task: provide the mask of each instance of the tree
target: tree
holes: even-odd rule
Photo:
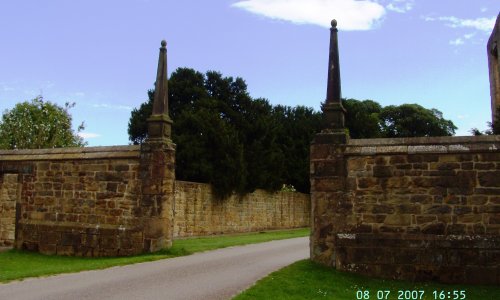
[[[361,101],[354,99],[345,99],[342,103],[346,111],[345,119],[347,129],[348,127],[350,137],[355,139],[362,138],[374,138],[381,137],[382,135],[380,123],[380,115],[382,108],[380,104],[372,100],[367,100]]]
[[[380,114],[380,118],[382,133],[384,137],[411,137],[434,136],[452,136],[457,128],[452,121],[444,119],[442,114],[443,113],[436,109],[427,109],[417,104],[404,104],[397,106],[391,105],[383,108]]]
[[[244,190],[245,169],[242,146],[238,139],[238,132],[229,124],[219,117],[218,103],[213,99],[208,98],[199,101],[199,108],[195,110],[184,110],[177,116],[176,123],[177,132],[173,136],[174,140],[177,145],[176,154],[176,175],[178,179],[210,183],[216,196],[223,198],[227,197],[234,191],[240,191]]]
[[[14,109],[4,111],[0,125],[0,148],[5,149],[34,149],[47,148],[70,147],[81,147],[85,145],[83,139],[72,130],[72,118],[69,111],[75,104],[66,103],[64,108],[48,101],[44,101],[41,95],[35,98],[35,99],[16,104]],[[78,128],[77,132],[84,129],[83,122]]]
[[[315,134],[321,130],[322,122],[322,114],[308,107],[302,106],[291,107],[289,106],[278,105],[273,108],[273,112],[276,123],[281,125],[278,128],[277,142],[284,157],[284,167],[282,170],[282,183],[293,186],[298,192],[309,193],[310,189],[309,170],[310,164],[309,160],[310,144],[313,139]]]
[[[218,196],[224,197],[233,192],[244,193],[251,192],[258,188],[273,191],[279,190],[285,184],[291,184],[300,191],[309,192],[309,145],[315,132],[320,130],[321,115],[306,107],[275,109],[266,98],[252,99],[248,93],[246,82],[242,78],[224,77],[220,72],[210,71],[203,74],[188,68],[179,68],[172,73],[169,80],[169,111],[173,120],[172,139],[177,144],[176,157],[176,175],[177,179],[210,183]],[[147,136],[147,119],[151,113],[154,91],[150,90],[148,94],[148,100],[132,112],[129,124],[129,138],[135,144],[143,143]]]
[[[244,152],[243,137],[241,133],[243,126],[241,114],[235,110],[242,103],[252,101],[246,90],[246,85],[241,78],[223,77],[219,72],[209,71],[205,75],[191,69],[180,68],[173,72],[169,80],[169,112],[174,122],[172,129],[172,139],[177,144],[176,157],[176,177],[181,180],[186,180],[206,182],[211,184],[215,193],[222,198],[235,191],[242,192],[246,190],[245,184],[247,176],[247,169]],[[151,114],[154,95],[154,90],[149,90],[148,95],[149,100],[141,105],[139,109],[133,109],[129,123],[129,139],[135,144],[142,143],[147,137],[147,119]]]
[[[285,156],[278,142],[278,138],[281,124],[274,118],[272,105],[265,99],[254,99],[256,100],[240,102],[238,108],[241,116],[241,120],[238,127],[241,135],[241,141],[244,147],[244,154],[246,170],[245,192],[250,192],[258,188],[270,191],[275,191],[281,188],[284,178],[283,173],[285,166]]]
[[[129,121],[128,128],[129,139],[133,144],[137,145],[143,143],[147,137],[147,118],[151,117],[153,104],[154,94],[154,90],[148,90],[148,100],[141,104],[140,109],[134,108],[131,113],[131,117]]]

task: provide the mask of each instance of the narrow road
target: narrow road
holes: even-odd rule
[[[24,300],[31,299],[118,299],[122,300],[131,299],[228,299],[250,286],[256,281],[273,271],[309,256],[309,241],[306,237],[227,248],[195,254],[188,256],[112,268],[96,271],[91,271],[40,278],[29,279],[0,285],[0,299]]]

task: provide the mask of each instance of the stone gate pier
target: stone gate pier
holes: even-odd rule
[[[148,139],[140,146],[124,146],[0,151],[0,247],[13,245],[17,248],[37,251],[47,254],[94,256],[111,256],[136,254],[155,251],[171,246],[173,237],[174,212],[175,146],[171,140],[171,120],[168,114],[166,41],[162,41],[160,50],[153,112],[148,121]]]
[[[385,139],[349,139],[344,126],[344,111],[341,101],[341,94],[336,22],[332,22],[328,74],[327,98],[323,108],[325,129],[314,138],[311,147],[311,194],[312,208],[311,259],[340,270],[384,278],[414,280],[433,280],[450,283],[500,284],[500,136],[399,138]]]

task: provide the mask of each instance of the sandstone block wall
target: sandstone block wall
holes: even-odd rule
[[[15,230],[16,208],[16,203],[18,196],[19,189],[18,188],[18,174],[7,174],[0,177],[0,247],[7,246],[13,246],[15,239]]]
[[[388,278],[415,280],[437,280],[445,282],[500,283],[500,136],[483,137],[459,137],[396,139],[350,140],[347,145],[313,144],[311,153],[313,227],[311,239],[311,256],[313,260],[347,271]]]
[[[271,193],[260,190],[242,197],[235,195],[222,201],[216,199],[212,193],[210,185],[198,183],[176,181],[175,188],[175,217],[174,236],[182,237],[191,236],[198,236],[227,233],[247,232],[272,229],[282,229],[304,227],[310,226],[310,196],[305,194],[285,192]]]
[[[157,168],[150,168],[151,151],[141,151],[140,146],[116,146],[111,147],[77,148],[10,151],[0,151],[0,176],[1,188],[0,201],[2,226],[0,232],[7,231],[8,241],[3,244],[12,243],[12,213],[14,198],[17,198],[17,217],[15,245],[17,248],[37,251],[48,254],[95,256],[106,256],[127,255],[156,250],[172,239],[164,229],[165,224],[158,221],[162,214],[168,214],[168,203],[162,202],[169,196],[173,206],[173,162],[168,165],[156,163],[165,172],[159,172]],[[165,183],[158,188],[158,183],[149,179],[154,175]],[[169,162],[173,160],[173,152],[162,152]],[[156,156],[156,161],[163,161]],[[172,185],[169,191],[168,182]],[[5,240],[3,232],[1,240]]]
[[[181,237],[302,227],[310,226],[310,196],[305,194],[280,192],[272,194],[260,190],[243,197],[235,196],[222,201],[216,200],[209,185],[205,184],[176,181],[174,194],[175,155],[173,145],[162,143],[149,143],[141,146],[128,146],[8,151],[0,151],[0,246],[11,246],[50,254],[96,256],[127,255],[153,251],[170,246],[174,235]]]

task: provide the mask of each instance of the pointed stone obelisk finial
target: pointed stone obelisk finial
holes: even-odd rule
[[[328,71],[327,94],[326,100],[322,107],[325,123],[325,130],[340,133],[345,133],[345,110],[342,105],[341,100],[341,87],[340,76],[339,57],[337,29],[337,22],[335,19],[331,21],[330,37],[329,56]]]
[[[338,39],[337,33],[338,31],[337,27],[337,22],[335,19],[331,21],[330,38],[329,55],[328,74],[327,95],[326,102],[333,103],[341,103],[341,92],[340,73],[339,62]]]
[[[162,138],[170,139],[171,135],[171,129],[172,121],[169,116],[168,111],[168,85],[167,62],[167,56],[166,41],[162,39],[160,49],[154,95],[153,108],[151,117],[147,119],[148,125],[148,138],[151,139],[164,139]]]

